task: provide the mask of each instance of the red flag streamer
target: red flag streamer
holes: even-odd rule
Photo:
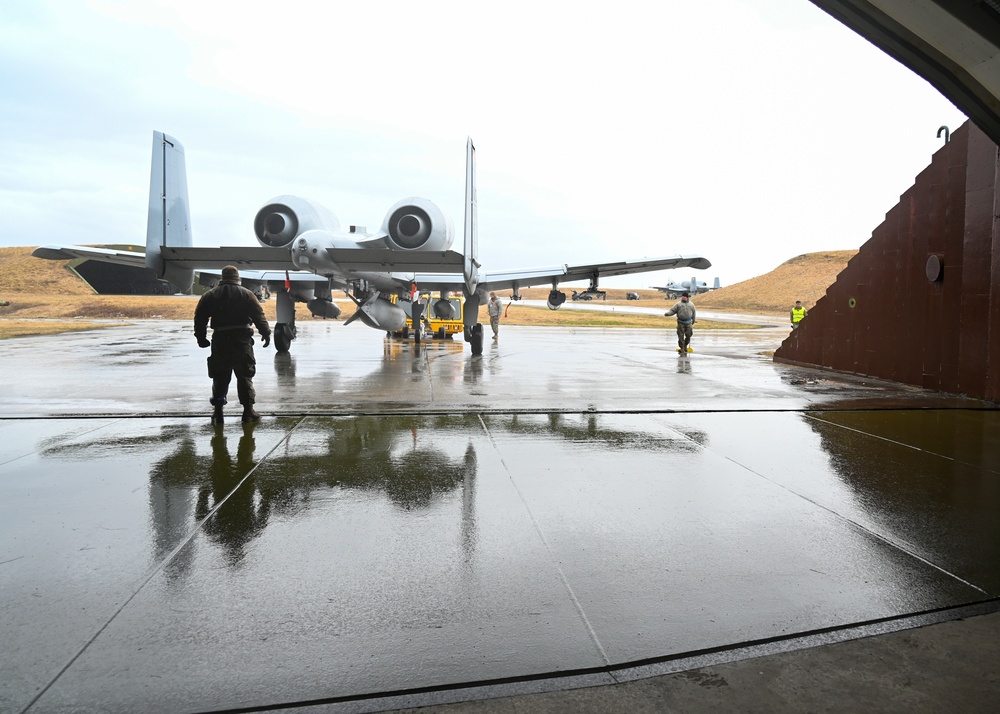
[[[291,284],[290,278],[289,271],[286,270],[285,273],[286,273],[285,284],[285,288],[287,292],[290,292]]]

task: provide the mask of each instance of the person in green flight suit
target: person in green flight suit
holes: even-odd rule
[[[685,292],[677,303],[664,314],[668,317],[675,314],[677,318],[678,351],[683,355],[694,350],[690,347],[690,343],[693,333],[693,325],[696,320],[696,309],[693,303],[689,302],[689,294]]]
[[[242,422],[258,421],[261,415],[254,410],[255,392],[253,384],[256,368],[253,346],[253,325],[260,332],[263,347],[269,346],[271,331],[259,301],[253,292],[241,286],[241,280],[237,268],[231,265],[223,268],[222,279],[218,285],[202,295],[195,310],[194,331],[199,347],[212,349],[208,361],[208,373],[213,382],[211,403],[214,407],[212,424],[223,423],[223,407],[227,402],[227,395],[232,375],[236,376],[238,398],[243,407]],[[210,320],[213,331],[211,342],[206,336]]]

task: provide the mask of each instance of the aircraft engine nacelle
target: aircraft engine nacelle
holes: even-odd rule
[[[566,293],[553,289],[550,292],[546,302],[547,306],[550,310],[558,310],[566,300]]]
[[[279,196],[269,201],[257,213],[254,220],[254,231],[259,243],[266,247],[287,247],[300,233],[310,230],[340,231],[340,225],[336,216],[326,208],[304,198],[293,196]]]
[[[454,237],[454,228],[451,220],[446,217],[436,205],[427,199],[412,197],[397,202],[387,213],[382,225],[382,230],[387,236],[387,242],[393,250],[421,250],[444,251],[451,247]]]
[[[328,300],[321,298],[315,298],[307,302],[307,306],[311,314],[316,317],[321,317],[327,319],[338,319],[341,313],[341,309],[334,303]]]

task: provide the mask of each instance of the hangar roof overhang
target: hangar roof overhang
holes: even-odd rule
[[[924,78],[960,109],[996,143],[1000,145],[1000,0],[810,0],[816,5]]]

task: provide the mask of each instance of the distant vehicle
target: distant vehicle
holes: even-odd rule
[[[590,301],[598,298],[606,301],[606,291],[591,288],[580,292],[574,290],[572,293],[572,300],[577,301]]]
[[[411,312],[407,312],[405,325],[393,334],[403,338],[411,336],[419,343],[422,334],[439,339],[449,339],[454,335],[463,332],[464,326],[463,318],[464,300],[461,296],[444,294],[434,297],[429,293],[420,293],[423,306],[423,313],[417,325],[418,329],[414,329],[414,323]],[[403,309],[411,310],[417,304],[415,300]]]
[[[685,292],[692,296],[721,288],[720,279],[716,276],[713,286],[709,287],[707,283],[698,280],[693,278],[689,281],[685,281],[678,283],[669,283],[665,286],[651,286],[651,288],[664,293],[666,299],[675,298],[679,297]]]
[[[629,291],[630,292],[626,292],[626,299],[629,300],[639,300],[640,298],[638,293],[637,292]]]

